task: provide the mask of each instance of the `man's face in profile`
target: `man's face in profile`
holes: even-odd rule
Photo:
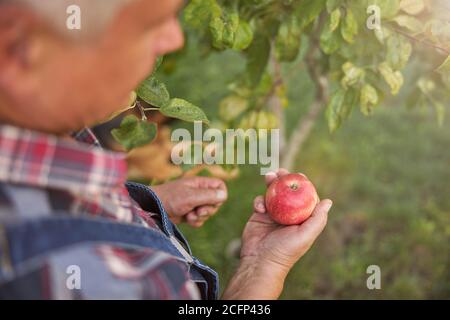
[[[41,21],[28,9],[12,5],[1,10],[0,21],[15,18],[15,28],[0,27],[1,38],[0,45],[0,67],[2,71],[0,78],[0,104],[10,106],[10,114],[2,115],[17,125],[54,133],[63,133],[101,121],[125,105],[131,92],[151,71],[157,57],[178,49],[183,45],[183,35],[177,20],[177,13],[181,6],[182,0],[131,0],[120,9],[108,27],[90,40],[82,41],[65,38],[47,30],[45,21]],[[90,10],[86,5],[80,10]],[[77,32],[75,29],[66,32]],[[24,118],[25,113],[30,114]]]

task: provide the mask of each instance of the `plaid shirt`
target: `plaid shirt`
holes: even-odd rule
[[[153,214],[145,211],[130,197],[125,185],[127,174],[127,168],[124,154],[111,152],[102,149],[98,141],[91,131],[86,129],[67,138],[60,138],[2,124],[0,128],[0,182],[9,185],[23,186],[37,190],[42,190],[47,194],[51,208],[49,215],[63,211],[75,216],[99,216],[124,223],[147,227],[161,232]],[[22,284],[27,292],[25,297],[50,299],[83,298],[89,299],[102,298],[161,299],[189,299],[198,298],[198,289],[190,279],[187,268],[184,264],[165,253],[151,249],[134,249],[112,245],[91,243],[69,248],[61,252],[56,252],[19,270],[15,270],[13,278],[3,282],[0,277],[0,287],[9,288],[11,293],[15,292]],[[86,278],[81,289],[73,291],[68,289],[65,281],[68,276],[62,277],[58,267],[69,258],[74,259],[83,264],[82,269]],[[21,216],[7,200],[6,196],[0,196],[0,228],[2,223],[29,218]]]

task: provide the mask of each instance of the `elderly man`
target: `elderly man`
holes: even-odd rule
[[[130,92],[149,74],[157,57],[180,48],[183,44],[183,36],[176,17],[182,0],[0,0],[0,298],[87,299],[109,298],[122,299],[214,299],[218,297],[217,273],[192,256],[186,241],[174,224],[183,221],[199,228],[227,198],[226,184],[219,180],[200,177],[172,182],[152,188],[126,181],[126,165],[123,154],[103,150],[94,135],[86,128],[106,118],[127,100]],[[262,197],[257,197],[254,204],[254,211],[243,233],[240,265],[223,294],[223,299],[274,299],[279,296],[289,270],[311,246],[326,224],[331,201],[326,200],[318,204],[311,218],[301,225],[285,227],[275,224],[268,218]],[[69,30],[66,26],[66,9],[74,3],[82,9],[82,30]],[[288,172],[281,170],[266,177],[267,184]]]

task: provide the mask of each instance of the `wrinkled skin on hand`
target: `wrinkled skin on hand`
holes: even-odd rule
[[[189,178],[183,178],[160,185],[151,187],[161,200],[172,222],[177,223],[185,222],[194,227],[200,227],[219,210],[220,206],[226,201],[228,195],[225,183],[220,179],[205,177],[193,177]]]
[[[333,203],[329,200],[324,200],[317,205],[311,217],[300,225],[286,226],[280,225],[272,220],[267,213],[263,196],[258,196],[254,202],[254,212],[250,218],[246,226],[243,234],[242,243],[241,258],[256,257],[264,257],[264,259],[278,264],[288,269],[290,269],[295,262],[308,251],[317,237],[323,230],[327,222],[327,213]],[[266,176],[266,183],[268,187],[278,177],[289,174],[287,170],[282,169],[276,173],[270,174]]]
[[[331,199],[322,201],[316,206],[310,218],[298,225],[284,226],[278,224],[271,219],[267,213],[263,196],[258,196],[254,202],[253,213],[246,225],[242,237],[241,259],[239,266],[224,292],[222,299],[242,299],[249,300],[256,299],[260,300],[277,299],[282,292],[285,280],[289,272],[298,261],[311,247],[324,228],[327,222],[328,213],[332,205]],[[288,174],[287,170],[281,169],[275,173],[271,173],[266,176],[266,184],[270,185],[278,177]]]

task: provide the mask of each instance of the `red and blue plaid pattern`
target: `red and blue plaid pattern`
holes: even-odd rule
[[[127,169],[123,154],[119,153],[108,152],[99,148],[85,145],[47,135],[40,134],[10,126],[1,126],[0,131],[0,179],[5,182],[22,183],[29,185],[67,190],[76,193],[84,192],[93,193],[121,188],[126,179]]]
[[[159,230],[157,222],[152,218],[153,214],[145,211],[130,197],[126,188],[127,168],[124,154],[102,150],[98,141],[90,130],[86,129],[69,137],[60,138],[2,124],[0,128],[0,182],[31,187],[47,191],[54,210],[62,210],[77,216],[87,215],[100,216],[122,222],[135,224]],[[104,272],[98,275],[99,279],[106,278],[111,281],[105,289],[112,286],[117,289],[123,286],[123,292],[133,292],[128,298],[185,299],[198,298],[198,293],[194,284],[189,278],[185,265],[165,254],[151,249],[141,250],[133,250],[105,245],[84,245],[77,252],[74,248],[71,257],[79,252],[79,261],[94,272]],[[38,264],[38,268],[28,273],[17,275],[17,282],[0,283],[0,287],[20,283],[22,278],[34,277],[34,281],[28,281],[30,286],[39,284],[40,288],[24,288],[42,298],[74,298],[67,291],[57,274],[52,272],[56,263],[65,253],[59,253]],[[88,288],[78,294],[77,298],[108,297],[108,292],[103,296],[91,295],[99,289],[94,287],[90,293]]]

